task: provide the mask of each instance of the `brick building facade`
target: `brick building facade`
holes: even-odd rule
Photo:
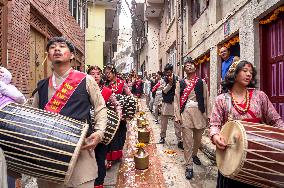
[[[6,30],[8,22],[7,16],[8,12],[7,0],[0,0],[0,63],[5,66],[5,62],[7,61],[7,57],[6,53],[7,49],[7,30]]]
[[[79,67],[84,65],[84,32],[69,11],[69,1],[65,0],[11,0],[7,3],[8,9],[8,27],[7,36],[8,40],[7,47],[7,61],[3,63],[13,74],[13,83],[28,97],[30,97],[31,92],[35,89],[37,81],[46,77],[51,73],[50,63],[46,62],[45,46],[49,38],[55,36],[63,36],[72,41],[76,48],[76,57],[73,66]]]

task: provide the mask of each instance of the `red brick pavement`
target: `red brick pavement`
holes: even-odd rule
[[[153,137],[152,130],[150,130],[151,136],[150,143],[143,148],[148,152],[149,156],[149,168],[145,170],[139,170],[135,169],[134,156],[137,150],[135,146],[138,141],[137,139],[138,135],[138,131],[136,121],[134,118],[128,125],[127,139],[125,144],[124,153],[124,157],[121,164],[119,171],[117,183],[116,187],[121,188],[132,188],[136,187],[143,188],[164,188],[166,187],[164,178],[162,173],[161,166],[159,159],[156,152],[156,145],[153,141]],[[147,128],[151,129],[150,127]]]

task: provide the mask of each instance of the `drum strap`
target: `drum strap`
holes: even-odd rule
[[[56,91],[55,93],[50,100],[49,100],[44,109],[51,112],[58,113],[61,111],[68,101],[73,93],[81,82],[86,76],[86,74],[78,71],[72,70],[69,74],[67,78],[65,80]]]
[[[233,120],[231,113],[232,104],[232,100],[230,95],[227,93],[225,95],[225,99],[228,109],[228,120]]]

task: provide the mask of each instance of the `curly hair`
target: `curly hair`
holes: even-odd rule
[[[228,92],[233,86],[235,82],[236,78],[238,74],[242,69],[244,66],[248,64],[251,65],[253,71],[252,75],[252,79],[250,83],[249,83],[247,87],[252,88],[256,88],[257,81],[256,78],[257,72],[255,68],[252,63],[249,62],[244,60],[241,60],[236,67],[235,71],[231,73],[228,72],[226,76],[225,77],[224,81],[221,82],[223,92]]]
[[[96,66],[92,66],[88,67],[87,74],[90,74],[92,70],[97,70],[101,73],[99,74],[102,74],[102,70],[99,66],[95,65]]]

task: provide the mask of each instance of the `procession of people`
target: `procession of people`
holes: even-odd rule
[[[197,155],[201,143],[202,135],[207,127],[210,131],[210,137],[217,150],[224,151],[228,150],[229,144],[221,132],[222,127],[229,121],[238,120],[277,127],[280,131],[284,129],[283,117],[279,115],[265,93],[257,89],[256,70],[252,63],[230,55],[226,47],[220,48],[220,53],[224,59],[222,66],[222,92],[210,106],[208,88],[206,81],[198,76],[195,62],[190,58],[185,59],[183,65],[185,77],[179,77],[173,73],[173,64],[166,64],[163,71],[159,71],[154,74],[144,75],[144,80],[142,72],[133,72],[128,75],[119,75],[114,64],[108,64],[102,69],[97,66],[91,66],[86,69],[87,74],[73,69],[71,63],[75,55],[75,48],[72,43],[62,37],[54,37],[49,40],[46,47],[47,54],[53,70],[52,75],[38,82],[33,98],[32,107],[44,110],[40,113],[52,114],[65,121],[65,117],[72,119],[72,123],[84,123],[88,125],[84,138],[75,163],[72,167],[68,166],[68,180],[54,183],[44,179],[50,177],[48,173],[37,180],[38,188],[103,188],[107,170],[111,168],[114,163],[119,163],[123,157],[123,150],[125,143],[129,117],[127,117],[122,100],[127,100],[127,97],[145,98],[147,107],[153,114],[155,126],[160,126],[160,140],[157,140],[156,144],[165,144],[167,139],[167,130],[169,118],[173,120],[177,146],[184,154],[185,165],[184,176],[189,181],[195,176],[194,165],[203,165]],[[11,73],[2,66],[0,72],[0,103],[1,109],[8,106],[12,103],[25,104],[27,99],[11,83]],[[9,144],[18,138],[6,140],[4,147],[0,150],[0,188],[7,188],[7,160],[22,161],[24,156],[19,155],[18,159],[10,158]],[[224,176],[219,170],[217,182],[217,188],[254,187],[250,182],[246,183]],[[118,120],[117,127],[108,144],[103,143],[108,134],[107,130],[108,110],[112,110]],[[76,127],[72,124],[70,129],[74,129],[74,133],[56,139],[56,143],[61,144],[67,142],[66,138],[76,134]],[[47,144],[54,135],[45,132],[43,139]],[[28,147],[33,148],[37,146],[33,138],[26,137],[33,145]],[[4,131],[6,124],[1,123],[1,130],[7,135],[11,130]],[[50,170],[50,174],[58,172],[63,173],[64,169]],[[60,162],[53,160],[54,164],[61,163],[66,165],[66,161]],[[66,131],[62,128],[57,135],[62,134]],[[41,167],[49,171],[50,166]],[[81,136],[73,136],[79,141]],[[41,124],[43,129],[47,120]],[[14,112],[9,115],[18,117]],[[52,145],[48,145],[46,149],[54,147]],[[49,162],[49,155],[44,160]],[[6,119],[5,123],[12,123]],[[4,117],[0,116],[2,123]],[[15,133],[20,129],[14,129]],[[23,168],[23,172],[29,172]],[[37,137],[37,133],[32,136]]]

